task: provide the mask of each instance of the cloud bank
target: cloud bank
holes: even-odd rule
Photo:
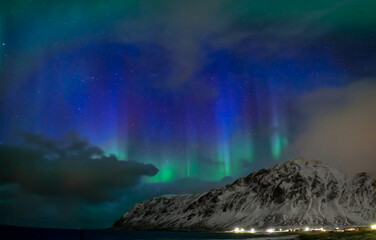
[[[302,114],[304,123],[299,130],[294,142],[289,148],[289,158],[299,156],[325,161],[331,165],[351,174],[362,172],[367,172],[376,177],[376,170],[375,166],[376,156],[376,84],[374,79],[372,80],[363,80],[342,88],[332,89],[327,88],[303,95],[298,104],[298,111]]]
[[[43,196],[60,196],[78,198],[88,201],[101,201],[113,199],[118,191],[131,187],[137,184],[141,176],[154,176],[159,171],[156,167],[150,164],[145,164],[132,161],[120,161],[113,155],[105,156],[103,151],[99,148],[80,138],[75,133],[71,133],[63,139],[59,140],[46,139],[43,135],[29,134],[25,134],[25,145],[21,146],[0,146],[0,184],[15,184],[19,185],[21,189],[27,192]]]
[[[152,164],[145,164],[133,161],[120,161],[113,155],[105,156],[103,150],[78,136],[75,132],[71,132],[61,139],[50,139],[40,134],[23,133],[24,144],[15,146],[5,145],[0,145],[0,213],[1,217],[0,224],[31,226],[58,227],[72,228],[70,227],[97,228],[110,227],[113,222],[132,207],[135,203],[166,194],[176,194],[199,193],[232,182],[233,178],[225,178],[220,181],[204,181],[194,178],[186,178],[164,183],[144,183],[140,181],[142,177],[153,176],[159,171]]]

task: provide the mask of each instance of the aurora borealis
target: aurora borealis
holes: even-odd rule
[[[226,183],[230,180],[301,154],[311,157],[331,158],[337,156],[324,149],[337,140],[328,142],[325,147],[309,148],[322,140],[307,138],[306,133],[331,133],[323,128],[319,119],[338,126],[332,111],[342,111],[339,115],[350,121],[337,131],[350,134],[344,138],[355,136],[360,144],[364,138],[372,142],[375,135],[370,123],[374,120],[372,98],[376,73],[376,2],[370,0],[348,1],[224,1],[220,0],[136,1],[36,1],[15,0],[3,2],[0,11],[0,139],[2,147],[23,145],[23,135],[33,136],[31,143],[51,155],[42,161],[35,163],[38,167],[52,156],[60,161],[67,161],[71,148],[59,149],[58,144],[71,141],[81,146],[73,156],[90,156],[79,152],[98,147],[101,161],[123,161],[126,166],[140,170],[129,185],[110,180],[112,175],[107,173],[103,185],[114,191],[108,199],[105,194],[93,202],[75,190],[66,200],[64,194],[73,192],[63,183],[65,191],[56,195],[23,186],[19,178],[3,177],[0,187],[1,202],[0,210],[6,218],[0,223],[5,224],[92,227],[107,226],[125,210],[137,201],[162,194],[195,192]],[[23,203],[26,194],[31,199],[27,205],[39,213],[29,212],[47,220],[39,222],[31,217],[17,217],[17,204]],[[362,156],[354,154],[353,158],[374,159],[373,145]],[[353,120],[352,109],[361,109],[358,116],[365,116],[364,124]],[[358,136],[352,124],[366,126]],[[65,173],[63,165],[49,164]],[[318,99],[324,100],[320,106],[312,104]],[[81,209],[80,213],[68,211],[65,215],[67,209]],[[159,170],[156,174],[150,170],[151,165]],[[322,134],[316,138],[331,139]],[[101,172],[92,170],[86,176]],[[335,149],[344,149],[340,142]],[[77,165],[85,169],[86,162]],[[320,94],[332,90],[333,94]],[[365,91],[370,98],[363,98]]]

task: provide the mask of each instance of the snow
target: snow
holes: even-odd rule
[[[279,164],[267,169],[263,169],[246,177],[239,179],[232,184],[200,194],[188,195],[164,196],[137,204],[114,225],[118,228],[155,229],[215,231],[226,231],[232,229],[236,226],[246,229],[254,228],[261,229],[285,227],[291,228],[308,226],[317,228],[338,226],[343,227],[368,225],[374,221],[374,213],[376,209],[376,201],[375,180],[365,174],[358,175],[353,178],[338,170],[327,166],[319,161],[311,161],[301,158]]]

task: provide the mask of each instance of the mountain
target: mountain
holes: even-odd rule
[[[221,231],[227,231],[239,227],[246,229],[263,229],[271,227],[337,227],[369,225],[375,221],[376,205],[376,181],[365,173],[351,177],[340,171],[325,165],[319,161],[311,161],[301,158],[279,164],[267,169],[262,169],[221,188],[211,190],[202,194],[167,196],[162,196],[136,204],[114,224],[114,228],[153,230]]]

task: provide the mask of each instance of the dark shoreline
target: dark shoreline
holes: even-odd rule
[[[151,231],[131,230],[107,228],[108,229],[68,229],[46,228],[27,227],[0,225],[0,233],[1,239],[18,239],[37,240],[52,239],[59,240],[72,239],[81,240],[88,239],[92,240],[101,239],[115,240],[126,239],[205,239],[255,239],[260,238],[265,239],[293,239],[312,240],[327,239],[370,240],[376,240],[376,231],[338,232],[288,232],[267,234],[259,233],[242,233],[238,234],[234,233],[212,232],[195,232],[173,231]]]
[[[66,229],[44,228],[25,227],[15,226],[8,226],[0,225],[0,234],[3,239],[71,239],[75,239],[79,240],[86,239],[215,239],[245,239],[265,237],[271,237],[296,236],[299,234],[281,234],[277,233],[269,234],[253,233],[255,234],[247,233],[237,234],[233,233],[213,232],[196,232],[174,231],[148,231],[136,230],[114,229],[110,228],[104,229]]]

